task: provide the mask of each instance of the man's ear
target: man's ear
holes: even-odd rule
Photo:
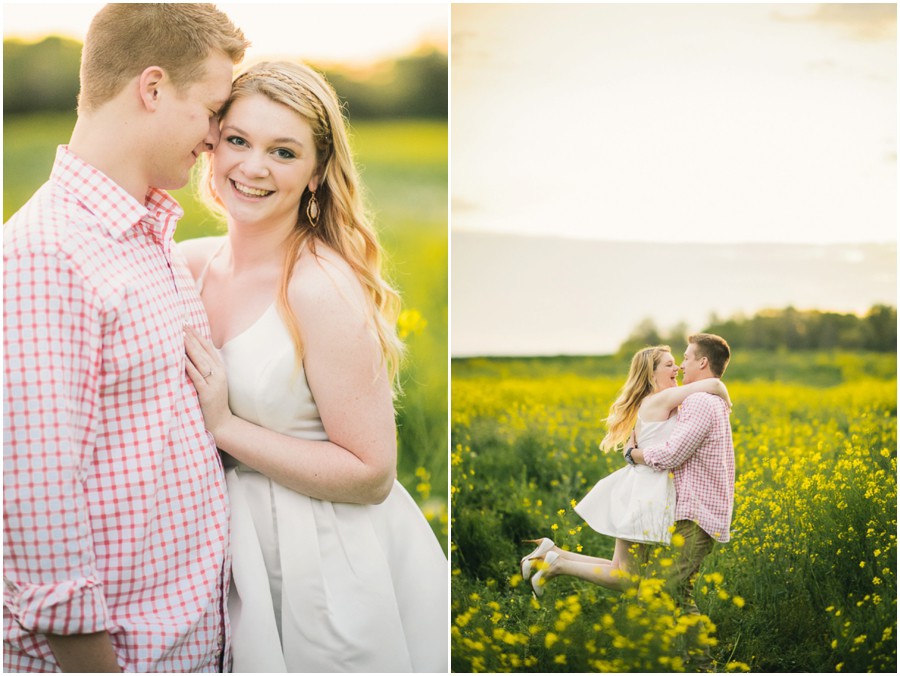
[[[161,67],[155,66],[149,66],[140,74],[138,79],[139,95],[142,106],[149,112],[155,111],[158,107],[161,93],[160,88],[162,83],[166,77],[165,71]]]
[[[709,363],[709,362],[708,358],[704,356],[705,357],[701,357],[700,362],[700,368],[703,369],[708,367]]]

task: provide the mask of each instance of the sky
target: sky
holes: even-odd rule
[[[689,333],[706,329],[712,313],[723,319],[740,313],[748,317],[764,309],[816,309],[863,315],[875,304],[897,305],[896,244],[721,244],[622,242],[577,240],[555,237],[516,236],[456,231],[452,233],[451,349],[454,356],[499,355],[609,354],[615,352],[641,322],[648,319],[665,332],[684,322]]]
[[[847,242],[896,242],[897,174],[896,6],[720,4],[518,5],[453,5],[451,27],[452,92],[451,151],[452,229],[622,241],[834,243]]]
[[[446,50],[449,15],[448,5],[437,3],[407,4],[338,3],[326,4],[266,3],[216,3],[245,33],[253,44],[246,56],[245,64],[266,58],[299,55],[306,60],[323,63],[334,62],[360,65],[410,52],[423,43],[434,44]],[[20,36],[30,38],[54,33],[82,40],[93,15],[106,3],[3,3],[4,37]],[[340,27],[341,40],[334,40],[336,27]]]

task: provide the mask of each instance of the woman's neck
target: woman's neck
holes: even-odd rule
[[[228,227],[228,237],[230,244],[230,252],[232,267],[235,274],[273,265],[281,266],[288,243],[289,236],[293,229],[293,223],[275,224],[269,226],[258,224],[247,227],[229,220]]]

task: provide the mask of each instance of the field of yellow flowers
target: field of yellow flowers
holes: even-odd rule
[[[613,540],[591,531],[571,509],[598,479],[623,465],[620,455],[600,453],[597,446],[604,433],[603,419],[625,377],[626,364],[618,376],[571,371],[559,364],[537,368],[527,361],[455,360],[452,373],[451,454],[452,669],[457,672],[592,671],[690,671],[690,655],[709,650],[719,671],[896,672],[896,510],[897,390],[895,356],[891,367],[866,368],[855,354],[853,373],[834,385],[812,387],[782,371],[780,381],[726,379],[734,404],[731,418],[736,454],[736,497],[731,542],[718,546],[705,562],[698,585],[699,618],[682,615],[661,588],[661,574],[647,572],[642,583],[621,595],[569,577],[550,580],[539,601],[518,573],[518,560],[533,547],[521,541],[549,535],[560,547],[611,558]],[[668,552],[660,547],[654,570],[664,570]]]

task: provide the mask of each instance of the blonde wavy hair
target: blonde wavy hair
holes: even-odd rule
[[[641,349],[633,356],[626,382],[621,389],[617,398],[610,409],[609,415],[606,419],[607,433],[600,444],[601,451],[608,452],[623,445],[627,440],[637,421],[638,409],[645,398],[657,390],[654,373],[664,357],[672,352],[668,345],[659,345]]]
[[[308,188],[303,193],[298,210],[296,225],[290,236],[277,296],[277,306],[289,329],[299,362],[303,360],[304,350],[298,319],[290,306],[288,292],[293,270],[301,251],[307,245],[314,256],[316,244],[320,241],[335,250],[351,267],[364,289],[369,312],[370,328],[379,344],[395,395],[400,391],[399,368],[405,348],[397,333],[396,327],[401,305],[399,294],[382,277],[383,252],[365,208],[357,169],[352,157],[345,121],[337,95],[324,77],[306,65],[289,62],[263,62],[250,67],[235,79],[230,97],[219,113],[222,119],[236,100],[258,93],[293,110],[310,125],[315,145],[319,185],[315,194],[320,210],[315,228],[311,225],[306,213],[311,194]],[[213,189],[211,163],[206,161],[200,188],[204,202],[224,217],[224,207]]]

